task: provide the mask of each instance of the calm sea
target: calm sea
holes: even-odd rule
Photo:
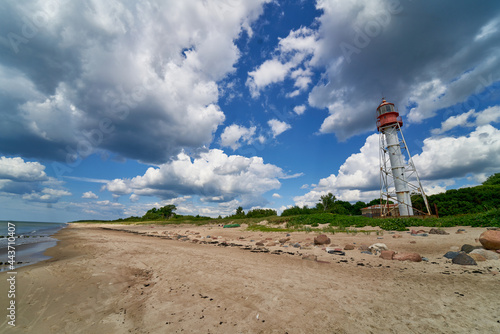
[[[4,221],[0,219],[0,262],[3,262],[0,266],[0,271],[7,271],[8,267],[4,264],[8,262],[7,251],[9,232],[8,228],[9,222],[15,225],[15,254],[16,268],[48,259],[50,257],[42,255],[45,250],[56,245],[57,240],[51,236],[65,226],[65,223],[37,222]]]

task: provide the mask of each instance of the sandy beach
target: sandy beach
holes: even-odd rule
[[[16,281],[16,328],[9,326],[4,317],[0,326],[3,333],[294,333],[500,333],[500,260],[483,261],[474,266],[456,265],[442,255],[465,244],[480,245],[476,240],[485,229],[464,227],[466,233],[456,234],[458,227],[445,229],[450,235],[411,236],[408,232],[384,233],[330,234],[331,247],[355,246],[343,256],[327,253],[324,246],[313,246],[313,240],[317,233],[292,232],[289,240],[280,245],[279,240],[287,237],[285,232],[246,232],[245,227],[226,229],[216,226],[179,226],[71,224],[54,236],[61,241],[45,253],[52,259],[18,269]],[[358,246],[383,242],[392,250],[399,252],[417,252],[429,260],[420,262],[385,260],[378,256],[361,253]],[[0,273],[0,290],[3,295],[8,292],[7,273]],[[277,245],[261,247],[254,245],[260,241]],[[316,260],[302,259],[307,255],[316,255]],[[292,247],[299,242],[302,248]]]

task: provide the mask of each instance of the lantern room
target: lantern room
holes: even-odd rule
[[[389,103],[384,98],[382,102],[377,109],[377,128],[379,132],[381,127],[393,125],[399,123],[399,126],[402,126],[403,124],[402,120],[395,108],[393,103]]]

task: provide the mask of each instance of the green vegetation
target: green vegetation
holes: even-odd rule
[[[246,215],[247,218],[259,218],[273,216],[277,216],[277,212],[275,210],[269,209],[253,209],[255,210],[250,210]]]
[[[428,196],[428,201],[431,206],[432,214],[436,214],[434,207],[434,203],[438,210],[437,214],[441,217],[485,212],[496,208],[500,208],[500,173],[492,174],[481,186],[449,190],[444,193]],[[412,202],[417,209],[422,210],[425,206],[421,197],[412,197]]]
[[[350,233],[370,233],[375,231],[368,231],[354,230],[367,226],[378,226],[384,230],[394,230],[403,231],[412,226],[437,227],[469,226],[474,227],[500,227],[500,172],[491,176],[481,185],[476,187],[448,190],[444,193],[427,197],[431,206],[437,205],[440,218],[434,217],[412,217],[379,219],[360,216],[361,208],[380,203],[380,199],[374,199],[368,203],[358,202],[353,205],[348,202],[338,200],[330,193],[321,197],[315,208],[295,206],[285,210],[279,217],[274,209],[254,209],[245,214],[242,207],[238,207],[235,214],[222,218],[220,215],[217,219],[201,216],[177,215],[175,205],[168,205],[158,209],[153,207],[142,217],[130,217],[113,221],[87,221],[85,222],[134,223],[173,224],[217,224],[228,225],[247,224],[249,230],[267,232],[304,231],[309,232],[313,231],[335,233],[339,232]],[[424,206],[423,199],[415,197],[412,200],[417,209],[423,210]],[[263,225],[259,223],[265,220],[267,224]],[[283,223],[287,223],[282,226],[275,226]]]

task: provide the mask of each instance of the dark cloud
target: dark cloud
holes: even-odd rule
[[[105,3],[88,1],[54,1],[3,2],[0,6],[0,30],[6,32],[0,38],[0,88],[10,90],[9,94],[2,96],[0,150],[8,154],[70,162],[84,158],[98,149],[105,149],[126,157],[154,163],[166,162],[183,149],[194,149],[211,143],[215,130],[226,118],[218,106],[218,87],[216,83],[230,73],[240,54],[233,42],[244,28],[262,12],[262,1],[243,1],[235,5],[201,3],[197,1],[136,3],[122,2]]]

